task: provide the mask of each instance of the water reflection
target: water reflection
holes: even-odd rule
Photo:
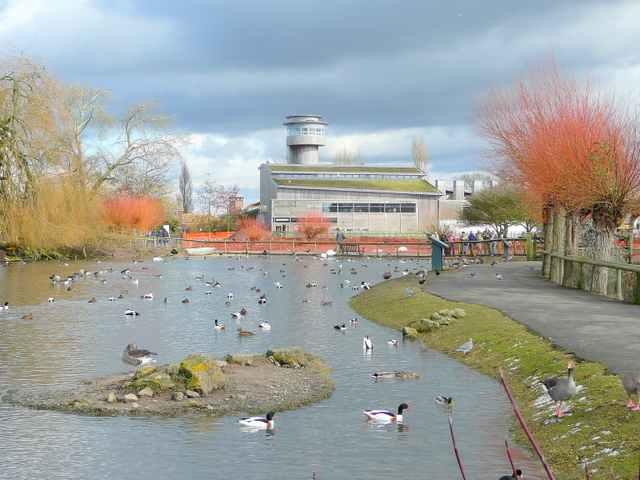
[[[178,362],[193,351],[221,357],[229,353],[263,353],[270,348],[297,346],[323,358],[333,369],[337,388],[330,400],[295,411],[278,412],[277,430],[254,432],[242,432],[236,417],[159,419],[155,418],[91,418],[0,405],[0,430],[3,456],[11,461],[6,474],[15,478],[117,478],[125,470],[130,478],[173,478],[177,475],[223,478],[309,478],[314,469],[320,478],[389,478],[429,472],[432,478],[459,478],[448,429],[448,411],[435,403],[436,394],[455,398],[454,421],[459,437],[459,447],[470,478],[492,478],[509,469],[502,439],[507,434],[508,404],[499,385],[453,360],[411,342],[395,347],[386,343],[397,334],[362,319],[351,323],[355,315],[345,304],[358,291],[347,285],[381,282],[383,272],[420,268],[417,262],[400,263],[394,260],[359,261],[238,257],[234,258],[170,258],[165,262],[72,262],[68,267],[51,262],[0,268],[0,292],[13,306],[0,314],[0,390],[18,388],[47,389],[73,386],[85,378],[125,371],[119,353],[131,341],[158,353],[158,364]],[[402,423],[375,425],[365,421],[362,411],[379,405],[388,408],[404,402],[412,406]],[[70,291],[48,279],[54,273],[63,278],[80,269],[100,273],[77,279]],[[540,468],[520,454],[519,461],[528,478],[544,478]],[[373,379],[372,372],[416,372],[421,378]],[[373,340],[374,350],[362,349],[365,334]],[[256,334],[245,338],[237,335],[238,326]],[[124,316],[126,307],[140,312],[140,316]],[[228,327],[223,331],[214,329],[216,318]],[[215,279],[220,289],[205,284],[205,279]],[[240,318],[231,318],[244,307],[248,313]],[[270,322],[271,331],[258,328],[262,322]],[[153,461],[140,463],[141,452]],[[344,331],[336,331],[334,325],[344,325]],[[269,301],[257,303],[264,293]],[[153,299],[139,298],[153,292]],[[127,279],[121,271],[129,268]],[[45,302],[52,295],[56,302]]]

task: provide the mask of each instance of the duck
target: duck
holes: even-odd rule
[[[153,293],[150,292],[150,293],[145,294],[140,296],[140,298],[145,299],[153,299]]]
[[[373,344],[369,336],[370,335],[365,335],[363,341],[363,349],[367,351],[369,350],[373,350]]]
[[[384,272],[382,276],[384,280],[388,280],[389,279],[392,277],[392,273],[390,272]]]
[[[518,469],[516,469],[515,474],[501,476],[499,480],[521,480],[522,478],[522,470]]]
[[[334,329],[341,331],[346,331],[346,324],[343,324],[339,325],[334,325]]]
[[[394,339],[390,339],[388,342],[388,344],[394,346],[394,347],[398,347],[398,341]]]
[[[34,318],[33,314],[27,314],[23,316],[20,318],[23,320],[30,320]]]
[[[56,301],[55,300],[53,296],[50,296],[47,300],[48,303],[52,303]]]
[[[186,298],[181,301],[183,304],[187,304],[191,302],[188,300],[190,299]]]
[[[94,296],[92,299],[87,302],[89,303],[97,303],[97,300]]]
[[[186,291],[191,291],[193,290],[192,286],[188,286],[190,287],[186,287],[185,290]]]
[[[217,319],[214,320],[215,324],[214,328],[217,330],[225,330],[226,328],[226,326],[222,324],[219,323]]]
[[[439,405],[445,406],[452,407],[454,406],[454,402],[452,397],[448,397],[440,395],[439,395],[435,397],[436,404]]]
[[[234,296],[233,292],[229,292],[227,296],[228,299],[233,299],[234,297]]]
[[[259,304],[266,304],[267,301],[266,294],[264,294],[259,298],[258,303]]]
[[[255,335],[255,334],[249,331],[246,331],[239,327],[237,330],[239,336],[251,336]]]
[[[640,396],[638,399],[638,405],[634,404],[632,400],[632,395],[640,395],[640,373],[636,372],[626,372],[622,377],[622,385],[628,396],[628,402],[626,406],[635,410],[640,410]]]
[[[111,296],[106,300],[111,301],[116,301],[116,298],[112,296]]]
[[[358,319],[354,317],[350,319],[350,323],[353,325],[357,325],[358,323]]]
[[[234,312],[236,313],[232,313],[231,316],[232,318],[239,319],[243,318],[243,314],[240,312]]]
[[[124,313],[124,315],[131,316],[136,316],[140,315],[140,313],[134,310],[130,309],[126,309]]]
[[[363,281],[361,283],[361,287],[365,290],[370,290],[372,287],[370,283]]]
[[[279,417],[273,412],[268,412],[265,417],[261,417],[257,416],[253,417],[247,417],[239,419],[238,422],[242,426],[251,428],[262,429],[272,429],[274,426],[274,419]]]
[[[370,376],[375,379],[388,378],[393,378],[396,376],[394,372],[389,372],[383,371],[385,372],[375,372]]]
[[[275,282],[275,284],[276,288],[281,289],[283,288],[283,285],[279,282]]]
[[[259,324],[259,328],[263,329],[265,331],[269,331],[271,328],[270,322],[266,321]]]
[[[556,409],[555,413],[558,418],[562,418],[566,415],[562,409],[562,403],[570,399],[575,395],[577,388],[573,376],[573,366],[570,362],[567,367],[568,375],[565,377],[552,377],[540,382],[548,395],[556,402]]]
[[[138,349],[137,343],[129,343],[121,353],[121,360],[126,364],[135,366],[134,373],[131,374],[131,377],[136,372],[138,367],[145,364],[155,362],[157,361],[150,356],[158,354],[144,349]]]
[[[367,418],[367,419],[372,421],[389,423],[390,422],[401,422],[403,419],[403,411],[407,410],[411,411],[411,408],[405,403],[403,403],[398,406],[397,413],[393,413],[387,410],[363,410],[363,412]]]
[[[461,353],[465,354],[472,350],[474,345],[473,346],[473,342],[472,338],[468,338],[470,339],[466,342],[465,342],[455,349],[454,351],[459,352],[463,352]]]

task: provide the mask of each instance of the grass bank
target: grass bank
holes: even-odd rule
[[[466,311],[466,316],[420,337],[426,346],[449,355],[483,373],[497,379],[501,367],[528,425],[558,479],[576,480],[585,478],[584,463],[587,459],[593,480],[611,478],[611,468],[619,478],[638,478],[640,439],[638,432],[640,413],[626,408],[627,399],[618,376],[607,374],[606,366],[576,358],[568,353],[557,349],[549,342],[532,333],[525,327],[495,309],[467,303],[448,301],[422,291],[415,275],[410,275],[382,282],[354,297],[349,304],[358,314],[376,323],[397,330],[418,320],[427,319],[438,310],[461,308]],[[575,364],[574,376],[580,390],[566,405],[569,415],[561,419],[554,417],[555,405],[543,391],[538,382],[552,376],[565,376],[568,362]],[[526,447],[529,443],[514,416],[513,436],[518,443]],[[473,338],[475,348],[465,356],[453,350],[469,338]],[[411,297],[406,296],[405,287],[418,292]]]

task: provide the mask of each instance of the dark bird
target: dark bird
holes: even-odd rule
[[[567,367],[568,373],[568,377],[553,377],[540,382],[548,395],[556,402],[556,414],[558,418],[563,418],[565,414],[562,409],[562,403],[570,399],[575,395],[577,388],[573,376],[573,366],[570,362]]]
[[[188,298],[186,298],[182,300],[182,303],[186,304],[190,303]]]
[[[29,320],[34,318],[33,315],[34,314],[29,314],[22,316],[21,319],[25,320]]]
[[[517,469],[515,473],[515,476],[514,474],[502,476],[499,480],[521,480],[522,478],[522,471],[519,469]]]
[[[440,271],[438,270],[434,270],[434,271],[436,275],[440,275]]]
[[[421,285],[424,285],[422,284],[426,283],[427,279],[425,278],[421,278],[418,283]]]
[[[255,334],[249,331],[246,331],[239,327],[237,330],[239,336],[250,336],[255,335]]]
[[[473,270],[470,274],[470,276],[475,276],[475,272]]]
[[[392,276],[391,272],[384,272],[382,276],[384,280],[390,279]]]
[[[640,373],[636,372],[626,372],[622,377],[622,385],[628,396],[628,402],[627,407],[632,408],[632,410],[640,410]],[[638,396],[638,405],[634,404],[632,400],[632,395]]]
[[[334,325],[334,329],[341,331],[346,331],[346,324],[343,324],[339,325]]]
[[[498,265],[499,262],[496,260],[495,260],[489,265],[494,266]]]
[[[138,367],[142,365],[157,361],[150,356],[157,354],[148,350],[138,348],[136,343],[130,343],[122,352],[121,356],[121,360],[126,364],[135,366],[134,373],[136,372]],[[132,372],[131,376],[134,374]]]

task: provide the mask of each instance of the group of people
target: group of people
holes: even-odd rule
[[[489,255],[493,256],[497,254],[497,248],[498,238],[497,233],[486,228],[485,231],[477,230],[477,232],[469,231],[469,233],[462,231],[457,239],[454,233],[440,235],[440,240],[450,245],[449,248],[445,249],[445,255],[454,255],[458,254],[465,255]],[[459,251],[456,252],[457,244],[454,242],[459,242]]]

